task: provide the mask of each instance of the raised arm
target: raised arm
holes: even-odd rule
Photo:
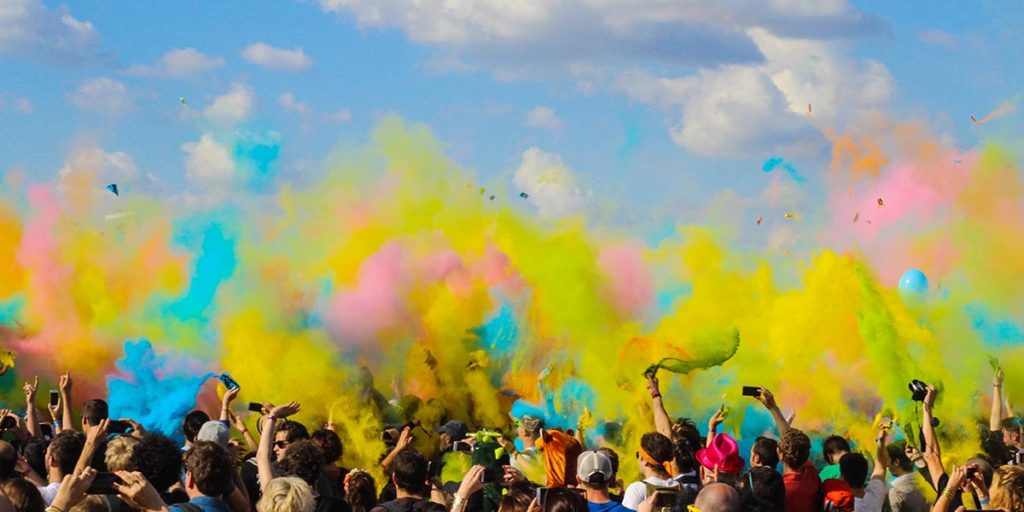
[[[69,371],[60,376],[59,385],[60,400],[63,407],[63,418],[61,424],[62,430],[71,431],[75,430],[72,413],[72,379]]]
[[[875,455],[874,463],[875,465],[870,478],[882,481],[884,484],[886,477],[887,469],[890,462],[888,452],[886,448],[886,437],[888,429],[883,427],[876,438]]]
[[[790,426],[790,422],[785,417],[782,413],[772,393],[767,388],[759,387],[759,395],[755,398],[764,405],[766,409],[770,412],[774,420],[780,435],[789,430]]]
[[[35,376],[34,381],[25,383],[23,388],[26,396],[26,417],[27,429],[31,436],[37,438],[42,438],[41,429],[37,411],[34,403],[38,386],[38,376]]]
[[[991,413],[990,415],[989,430],[995,432],[1001,430],[1002,410],[1003,399],[1001,394],[1004,377],[1002,368],[998,368],[995,372],[993,379],[993,392]]]
[[[411,433],[411,429],[407,425],[401,432],[398,440],[395,446],[387,456],[382,460],[381,464],[384,474],[390,476],[392,473],[392,466],[399,454],[407,449],[411,446],[414,439]]]
[[[717,429],[720,424],[724,422],[726,415],[724,404],[710,419],[708,425],[708,432],[706,442],[706,447],[710,447],[716,434]]]
[[[933,424],[933,413],[934,405],[938,392],[934,386],[928,384],[926,395],[923,404],[923,419],[922,426],[925,448],[923,455],[925,459],[932,482],[936,484],[940,481],[941,477],[946,473],[941,458],[941,448]]]
[[[246,444],[247,451],[254,452],[258,449],[258,443],[252,435],[242,419],[238,416],[234,414],[231,414],[231,419],[235,428],[241,432]]]
[[[652,399],[652,406],[656,431],[667,437],[672,438],[671,420],[664,406],[663,399],[659,387],[659,381],[655,375],[650,375],[647,380],[647,387]]]
[[[240,391],[240,387],[234,387],[236,388],[227,389],[222,398],[222,406],[219,420],[227,425],[230,425],[230,404],[238,395]]]
[[[274,478],[272,463],[273,445],[276,432],[276,420],[286,418],[298,412],[301,406],[296,402],[274,407],[270,412],[263,420],[264,424],[261,438],[256,456],[257,462],[259,482],[261,491],[265,490],[266,485]]]
[[[75,468],[76,474],[82,471],[86,468],[90,466],[96,452],[106,435],[109,423],[109,419],[102,419],[96,426],[91,429],[87,435],[85,443]]]

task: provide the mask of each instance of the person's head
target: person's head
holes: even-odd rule
[[[98,425],[101,420],[108,419],[109,416],[108,405],[103,399],[92,399],[85,402],[82,408],[81,414],[82,420],[82,427],[84,431],[88,431],[92,427]]]
[[[603,453],[599,451],[585,451],[578,456],[577,461],[577,475],[579,483],[587,490],[596,491],[606,491],[614,476],[614,471],[610,459]]]
[[[673,460],[678,473],[688,473],[692,471],[696,471],[699,467],[699,462],[696,461],[695,456],[696,451],[700,449],[700,444],[692,444],[688,436],[674,434],[672,438],[674,456]]]
[[[995,470],[989,492],[990,498],[989,509],[1002,509],[1011,512],[1024,512],[1024,467],[1018,466],[1004,465]]]
[[[127,470],[141,472],[158,491],[164,492],[179,480],[182,464],[182,458],[180,449],[174,441],[167,437],[153,433],[147,433],[133,449]]]
[[[1021,446],[1021,420],[1018,418],[1012,417],[1010,418],[1006,418],[1001,421],[1001,428],[1003,435],[1004,444],[1009,447],[1020,448]]]
[[[47,475],[46,464],[46,455],[49,445],[49,441],[37,438],[32,438],[21,447],[22,454],[32,469],[39,475]]]
[[[309,438],[309,432],[303,424],[289,420],[285,420],[280,425],[275,433],[274,448],[275,459],[280,463],[285,450],[290,444],[300,440]]]
[[[271,480],[263,490],[262,496],[256,506],[256,512],[313,512],[316,505],[311,486],[301,478],[293,477],[279,477]]]
[[[60,432],[52,441],[48,449],[47,462],[48,473],[52,476],[59,478],[72,473],[83,450],[85,442],[85,437],[82,433],[71,430]]]
[[[778,464],[779,460],[778,442],[773,439],[762,436],[757,438],[751,448],[750,459],[752,467],[766,467],[775,469]]]
[[[808,461],[810,450],[810,440],[807,435],[798,429],[790,428],[783,433],[778,444],[778,452],[781,460],[785,466],[793,470],[798,470]]]
[[[323,429],[313,433],[311,437],[312,442],[322,451],[325,464],[332,465],[343,456],[343,446],[339,437],[334,431]]]
[[[2,486],[4,491],[11,502],[14,512],[43,512],[46,507],[46,503],[36,485],[22,478],[14,478],[4,482]]]
[[[367,512],[376,506],[377,500],[376,484],[374,478],[367,472],[359,469],[350,471],[344,478],[344,498],[351,508],[352,512]]]
[[[130,436],[119,436],[111,440],[107,445],[104,460],[109,471],[113,472],[125,470],[129,467],[133,451],[139,440]]]
[[[504,496],[499,503],[498,512],[527,512],[534,496],[524,492],[513,491]]]
[[[701,489],[697,496],[694,505],[701,512],[740,512],[741,506],[741,500],[736,490],[731,486],[721,483],[711,483]]]
[[[233,464],[227,451],[215,443],[207,441],[197,441],[188,451],[185,456],[185,483],[186,491],[191,498],[200,495],[215,497],[221,497],[228,489],[232,478]]]
[[[214,442],[223,448],[227,448],[230,441],[230,428],[221,421],[208,421],[202,425],[193,442],[204,441]]]
[[[850,445],[846,439],[837,435],[833,435],[828,437],[824,440],[822,449],[824,458],[829,464],[838,464],[841,457],[851,451]]]
[[[300,439],[288,445],[284,451],[279,463],[283,475],[299,477],[311,486],[315,486],[325,460],[322,452],[310,439]]]
[[[110,505],[103,495],[90,495],[70,508],[69,512],[110,512]]]
[[[668,473],[665,464],[671,461],[674,456],[674,449],[671,440],[662,434],[655,432],[650,432],[645,434],[641,437],[640,444],[641,449],[638,453],[638,457],[641,468],[645,473],[664,474]]]
[[[208,414],[200,410],[195,410],[188,413],[185,417],[182,427],[183,433],[186,439],[190,443],[195,442],[196,437],[204,424],[210,421],[210,418]]]
[[[743,510],[761,512],[783,512],[785,508],[785,487],[783,478],[774,468],[759,466],[751,469],[739,482],[741,486],[740,493],[743,504]]]
[[[15,470],[18,460],[18,454],[13,445],[5,441],[0,441],[0,481],[9,479],[18,475]]]
[[[541,419],[531,415],[523,415],[515,421],[516,425],[516,430],[517,436],[525,441],[528,440],[535,440],[539,437],[540,430],[544,427],[544,423]]]
[[[840,474],[842,479],[853,488],[857,489],[864,488],[868,474],[868,462],[862,454],[858,453],[847,453],[839,459]]]
[[[982,475],[986,486],[991,486],[995,470],[989,460],[982,456],[974,456],[965,463],[968,466],[972,466],[976,467],[978,472]]]
[[[900,476],[912,472],[914,468],[913,463],[905,453],[906,441],[891,444],[885,447],[890,459],[888,470],[896,476]]]
[[[685,439],[690,448],[693,453],[698,449],[703,446],[703,438],[695,422],[688,418],[681,418],[671,425],[673,440],[681,438]]]
[[[543,506],[543,512],[588,512],[588,504],[586,498],[581,494],[571,489],[565,488],[552,488],[548,490]]]
[[[612,469],[612,474],[609,482],[613,482],[617,479],[617,475],[619,467],[619,458],[617,453],[613,449],[606,447],[600,447],[597,451],[601,452],[608,458],[611,463]]]
[[[459,441],[465,439],[468,434],[468,428],[466,424],[459,420],[450,420],[442,426],[435,429],[439,436],[439,447],[442,452],[448,450],[453,446],[455,441]]]
[[[424,496],[427,491],[427,460],[420,454],[414,450],[405,450],[399,454],[394,463],[392,478],[394,484],[397,489],[413,496]]]

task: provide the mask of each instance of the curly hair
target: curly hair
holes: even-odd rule
[[[104,460],[108,470],[112,472],[126,469],[130,464],[133,451],[140,441],[134,437],[128,436],[119,436],[108,442],[104,457]]]
[[[1006,510],[1012,512],[1024,512],[1024,467],[1005,465],[997,469],[994,476],[990,493],[990,501],[989,508]]]
[[[230,485],[232,477],[233,462],[226,450],[216,443],[207,441],[199,441],[190,448],[185,456],[185,464],[186,470],[192,477],[199,492],[207,496],[221,496],[226,492]]]
[[[794,469],[798,469],[804,465],[808,460],[811,446],[808,436],[803,432],[797,429],[791,428],[782,433],[778,446],[783,463],[787,466]]]
[[[334,431],[323,429],[313,433],[311,437],[312,442],[322,450],[325,462],[325,464],[332,464],[342,457],[343,453],[343,445],[339,437]]]
[[[154,486],[159,491],[165,491],[179,480],[182,466],[182,459],[181,452],[177,444],[171,439],[161,435],[148,432],[133,449],[126,470],[141,472]]]
[[[263,490],[262,498],[258,502],[256,506],[256,512],[313,512],[316,506],[316,501],[313,495],[311,486],[299,477],[279,477],[271,480]]]
[[[372,476],[367,472],[359,470],[354,470],[345,476],[345,500],[349,505],[353,512],[367,512],[372,509],[377,505],[376,483]]]
[[[288,443],[293,443],[299,440],[310,438],[307,428],[303,424],[290,420],[284,420],[277,428],[277,432],[286,432],[287,436],[286,438]]]
[[[279,464],[283,475],[299,477],[311,486],[315,486],[320,474],[324,459],[323,453],[318,446],[308,439],[302,439],[288,445]]]
[[[14,478],[3,483],[2,487],[4,492],[9,499],[15,512],[41,512],[46,508],[46,504],[42,497],[40,492],[34,484],[22,478]]]

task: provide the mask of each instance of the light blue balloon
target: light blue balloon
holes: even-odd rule
[[[903,274],[899,282],[899,289],[902,294],[917,295],[921,295],[927,292],[929,285],[927,276],[921,271],[917,269],[910,269]]]

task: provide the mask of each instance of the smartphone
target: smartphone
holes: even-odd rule
[[[660,490],[655,493],[653,507],[657,509],[662,508],[671,508],[676,506],[678,496],[678,492]]]
[[[261,403],[253,402],[249,402],[248,406],[248,410],[252,412],[257,412],[262,413],[263,409],[263,405]]]
[[[51,389],[50,391],[49,400],[49,404],[50,406],[54,406],[58,405],[59,399],[59,394],[58,390]]]
[[[6,430],[15,428],[17,423],[14,417],[10,416],[4,416],[0,422],[0,430]]]
[[[441,467],[441,463],[438,461],[429,461],[427,469],[427,476],[428,480],[436,478],[440,476]]]
[[[96,476],[94,481],[86,491],[86,494],[95,495],[117,495],[118,491],[114,486],[114,484],[123,484],[121,480],[116,474],[108,472],[99,472]]]
[[[123,434],[127,432],[131,427],[129,423],[125,421],[121,420],[110,420],[108,423],[107,432],[115,434]]]
[[[538,487],[536,490],[536,494],[535,498],[536,498],[537,505],[542,511],[544,508],[544,504],[546,499],[546,495],[549,489],[545,487]]]
[[[54,436],[54,432],[53,425],[47,422],[45,423],[40,423],[40,429],[42,436],[44,440],[51,440]]]
[[[462,440],[453,442],[453,450],[466,453],[472,453],[472,445]]]
[[[220,381],[224,384],[226,388],[231,389],[239,388],[240,386],[230,375],[226,373],[221,373],[218,377]]]
[[[742,396],[757,397],[761,395],[759,387],[753,386],[742,386]]]
[[[484,484],[495,483],[499,483],[504,474],[504,470],[501,468],[485,468],[484,472],[481,475],[480,482]]]

